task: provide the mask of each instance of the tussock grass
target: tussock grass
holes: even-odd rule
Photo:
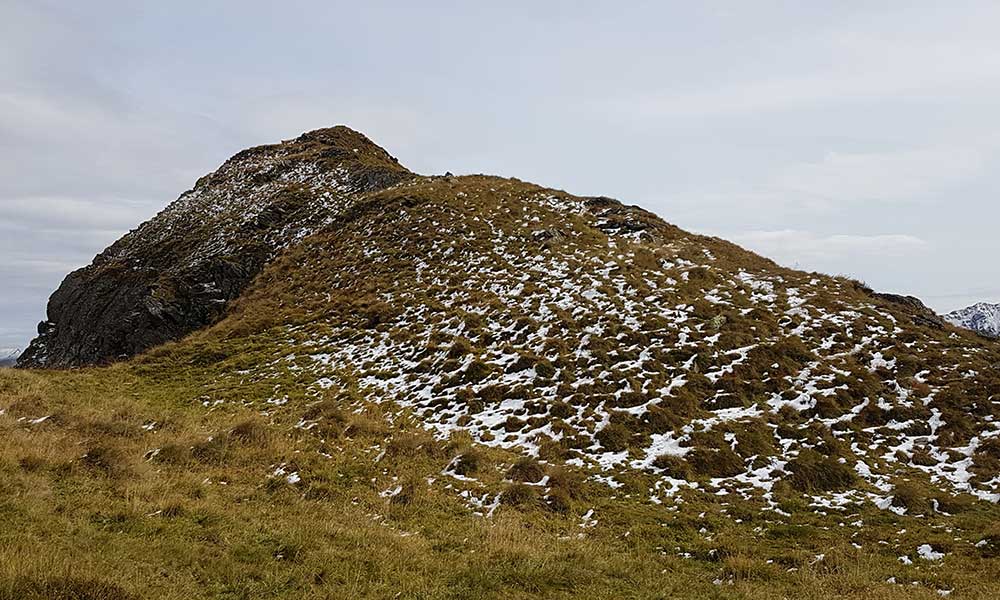
[[[905,582],[921,577],[923,589],[958,588],[971,598],[990,593],[989,583],[973,575],[995,557],[995,539],[981,533],[982,546],[935,543],[969,574],[946,579],[899,564],[895,547],[884,552],[828,551],[847,545],[836,528],[821,529],[822,518],[804,511],[799,525],[778,526],[728,502],[689,495],[689,505],[666,521],[639,499],[614,498],[573,468],[543,468],[533,460],[513,460],[504,452],[468,446],[468,440],[438,440],[404,422],[343,429],[335,438],[313,437],[294,427],[305,415],[323,415],[307,405],[271,409],[266,416],[237,405],[216,411],[188,400],[200,397],[216,375],[187,373],[170,380],[148,381],[125,366],[106,370],[41,375],[19,372],[2,374],[0,407],[7,408],[23,399],[17,388],[23,383],[31,397],[33,416],[60,410],[60,423],[25,425],[10,414],[0,415],[0,453],[5,493],[0,515],[9,526],[0,531],[0,598],[77,598],[356,597],[473,598],[528,597],[661,597],[716,598],[723,591],[748,598],[797,597],[906,598],[923,592],[883,583],[892,575]],[[501,497],[492,518],[474,516],[459,495],[427,480],[439,478],[454,456],[461,470]],[[127,405],[131,421],[159,424],[136,435],[106,437],[103,446],[94,446],[90,423]],[[900,527],[875,510],[864,537],[889,540]],[[512,462],[533,481],[540,470],[549,476],[545,489],[524,483],[506,483]],[[930,536],[930,524],[913,523],[906,553]],[[962,521],[977,528],[983,509],[970,505]],[[598,524],[589,530],[579,526],[582,515],[594,508]],[[688,560],[656,548],[679,546],[696,557]],[[141,385],[145,392],[138,402],[131,391]],[[766,539],[753,534],[753,527],[765,527]],[[379,462],[369,446],[386,450]],[[194,447],[211,448],[200,461]],[[297,472],[301,480],[289,484],[289,472]],[[708,525],[711,542],[697,531]],[[80,394],[100,401],[80,404]],[[346,422],[357,416],[345,405]],[[273,474],[283,464],[285,475]]]
[[[785,467],[791,474],[788,482],[797,490],[806,492],[843,490],[852,486],[856,482],[857,478],[853,470],[847,463],[832,457],[823,455],[811,449],[806,449],[794,460]]]

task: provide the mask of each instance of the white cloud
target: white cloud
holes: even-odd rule
[[[941,146],[885,152],[855,152],[829,151],[820,160],[791,162],[774,166],[771,171],[749,175],[743,180],[738,179],[713,181],[703,187],[679,191],[663,208],[669,218],[686,218],[690,222],[714,222],[712,229],[774,226],[760,221],[764,217],[774,225],[789,227],[802,227],[802,220],[814,220],[818,216],[840,219],[837,227],[850,228],[852,222],[841,219],[884,219],[886,211],[900,210],[900,205],[921,205],[919,211],[946,201],[953,204],[964,199],[963,195],[951,193],[959,187],[988,179],[990,155],[987,148]],[[653,207],[664,203],[651,194],[646,203]]]
[[[852,153],[830,152],[820,161],[795,164],[784,168],[773,180],[772,187],[827,200],[831,204],[864,201],[909,202],[934,194],[949,186],[961,183],[979,174],[986,163],[985,157],[975,149],[942,147],[881,153]]]
[[[767,56],[774,61],[767,70],[754,72],[757,76],[714,78],[710,85],[669,87],[595,103],[590,107],[630,119],[696,118],[750,115],[822,105],[877,101],[907,96],[941,98],[952,98],[957,94],[996,92],[1000,87],[1000,49],[992,38],[992,33],[982,32],[983,39],[954,38],[930,39],[927,31],[904,37],[877,36],[858,31],[834,32],[809,41],[794,38],[787,40],[805,56],[800,57],[785,50],[785,56]],[[796,64],[795,58],[809,58],[804,63],[808,69]]]
[[[154,206],[150,203],[138,203],[121,200],[62,197],[23,197],[0,200],[0,214],[4,227],[17,226],[30,227],[33,231],[46,230],[82,230],[90,231],[101,230],[126,231],[153,216]]]
[[[851,260],[870,259],[904,258],[921,254],[928,248],[928,242],[918,237],[906,234],[860,235],[846,234],[824,235],[809,231],[791,230],[755,231],[730,234],[726,236],[733,241],[782,264],[817,270],[827,270],[830,266],[850,264]]]

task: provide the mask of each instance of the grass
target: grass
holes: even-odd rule
[[[858,481],[853,469],[843,459],[839,460],[829,456],[825,456],[815,451],[807,449],[802,451],[799,456],[786,467],[790,474],[788,481],[794,489],[804,492],[839,491],[850,488]]]
[[[0,598],[384,598],[594,597],[598,598],[721,597],[885,598],[934,597],[933,589],[957,589],[960,597],[985,597],[998,592],[996,584],[977,575],[996,566],[994,537],[976,537],[996,515],[977,504],[954,518],[907,519],[868,509],[850,517],[867,523],[850,538],[837,526],[845,517],[800,511],[787,520],[699,494],[685,494],[684,511],[664,514],[639,498],[616,497],[572,468],[548,468],[550,491],[505,479],[532,481],[543,471],[536,461],[454,440],[435,440],[405,418],[376,427],[352,412],[322,440],[295,427],[306,416],[324,419],[323,401],[262,411],[233,404],[205,405],[205,396],[238,396],[246,391],[221,386],[213,368],[157,371],[153,378],[145,367],[120,365],[105,369],[58,373],[0,371],[0,464],[3,499],[0,505]],[[947,572],[930,565],[902,565],[896,557],[928,539],[939,539],[950,547]],[[501,503],[490,518],[477,516],[458,490],[499,495]],[[453,481],[440,474],[451,462],[476,482]],[[598,523],[581,529],[584,513],[593,509]],[[888,578],[922,583],[918,587],[886,584]],[[860,539],[868,550],[859,553],[849,544]],[[398,486],[401,491],[388,499],[382,491]]]

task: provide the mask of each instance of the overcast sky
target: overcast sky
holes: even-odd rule
[[[63,2],[0,0],[0,347],[23,347],[44,315],[45,301],[67,272],[84,264],[123,233],[151,216],[241,148],[291,138],[307,130],[344,123],[365,133],[418,173],[488,173],[513,176],[585,195],[606,195],[646,207],[683,228],[726,237],[788,265],[857,277],[882,290],[914,294],[942,312],[978,301],[1000,301],[1000,202],[1000,2],[664,2],[468,2],[286,1]]]

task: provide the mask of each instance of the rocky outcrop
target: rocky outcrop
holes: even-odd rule
[[[903,309],[907,312],[915,324],[940,329],[944,328],[945,320],[923,303],[920,299],[913,296],[908,296],[886,293],[876,293],[872,295],[877,298],[896,305]]]
[[[900,309],[907,314],[914,324],[935,329],[944,329],[946,321],[917,297],[912,296],[878,292],[859,282],[855,282],[854,287],[873,298],[886,302]]]
[[[46,320],[39,325],[38,335],[17,362],[20,367],[69,367],[103,363],[129,357],[152,347],[179,338],[220,318],[227,306],[283,248],[334,221],[358,196],[416,177],[363,135],[343,126],[306,133],[295,140],[243,150],[226,162],[219,170],[200,179],[193,188],[156,216],[98,255],[91,265],[70,274],[50,299]]]

